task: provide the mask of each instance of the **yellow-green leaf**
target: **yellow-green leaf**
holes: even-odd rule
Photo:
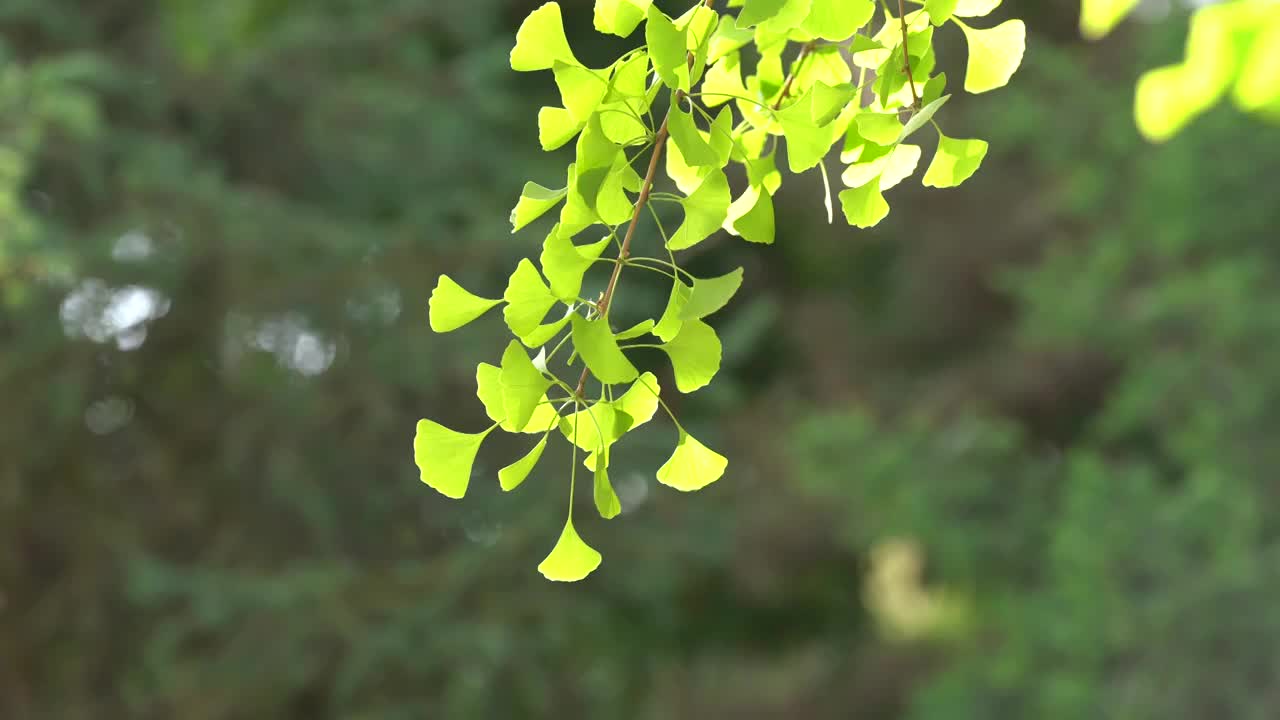
[[[528,335],[537,329],[548,311],[558,302],[530,260],[524,257],[519,263],[510,278],[504,296],[507,305],[504,309],[504,319],[508,326],[517,337]]]
[[[445,496],[454,499],[462,499],[468,487],[475,458],[481,444],[492,429],[479,433],[471,434],[457,432],[428,419],[418,421],[414,442],[414,456],[422,481]]]
[[[634,380],[640,373],[625,356],[619,347],[606,319],[588,320],[576,314],[572,319],[572,335],[575,348],[593,374],[603,383],[612,384],[628,382]]]
[[[889,207],[882,194],[877,180],[866,184],[860,187],[847,189],[841,192],[839,196],[844,214],[850,225],[864,229],[875,226],[889,214]]]
[[[1026,26],[1021,20],[1010,20],[993,28],[987,29],[975,29],[962,24],[969,48],[969,57],[965,82],[966,91],[977,94],[986,92],[1005,86],[1021,64],[1026,48]]]
[[[525,456],[513,463],[499,470],[498,474],[501,490],[510,491],[522,484],[539,461],[547,443],[545,435]]]
[[[473,321],[503,301],[476,296],[463,288],[446,275],[441,274],[429,298],[429,324],[434,332],[443,333],[457,329]]]
[[[731,199],[728,181],[723,171],[714,168],[703,181],[701,185],[681,203],[685,211],[685,220],[668,242],[668,247],[672,250],[683,250],[700,243],[721,227],[727,217]]]
[[[1090,39],[1098,39],[1110,33],[1138,4],[1138,0],[1081,0],[1081,7],[1080,28],[1083,35]]]
[[[606,458],[606,462],[596,462],[594,473],[593,499],[600,516],[606,519],[612,519],[621,513],[621,507],[619,499],[610,482],[608,475]]]
[[[584,542],[575,529],[571,517],[567,521],[556,544],[550,553],[538,566],[539,572],[550,581],[575,582],[583,579],[601,565],[602,555]]]
[[[657,472],[657,481],[681,491],[695,491],[703,488],[722,477],[728,463],[726,458],[705,446],[681,429],[677,446],[671,457]]]
[[[512,233],[517,232],[552,209],[562,201],[567,193],[567,188],[552,190],[533,182],[529,182],[524,186],[520,199],[510,215],[510,221],[513,227]]]
[[[740,267],[725,275],[707,279],[695,278],[690,296],[681,313],[681,320],[696,320],[709,316],[727,305],[742,284],[743,268]]]
[[[691,393],[709,384],[720,368],[722,353],[721,343],[713,328],[701,320],[684,320],[676,336],[659,347],[669,356],[672,363],[677,387],[682,393]]]
[[[552,384],[533,364],[519,342],[512,340],[503,354],[499,380],[502,391],[503,403],[507,418],[513,426],[522,428],[529,424],[535,410],[545,398],[545,394]]]
[[[625,37],[631,35],[641,22],[645,19],[646,12],[653,0],[596,0],[594,8],[594,27],[600,32]]]
[[[940,135],[937,151],[923,179],[923,185],[930,187],[945,188],[958,186],[974,174],[980,166],[988,151],[988,142],[976,139],[955,139]]]
[[[510,55],[510,66],[515,71],[531,71],[551,69],[557,60],[575,65],[580,64],[570,49],[564,30],[561,10],[557,2],[548,2],[528,15],[517,32],[516,44]]]

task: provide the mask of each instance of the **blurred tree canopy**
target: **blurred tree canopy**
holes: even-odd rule
[[[1080,41],[1076,0],[1019,8],[1033,34],[1024,75],[998,99],[961,108],[965,122],[994,140],[985,171],[967,187],[942,196],[904,191],[903,211],[870,233],[828,227],[812,208],[813,187],[780,198],[776,247],[720,246],[695,261],[707,275],[744,264],[752,283],[724,319],[725,382],[680,408],[693,429],[736,459],[736,469],[707,494],[676,497],[646,479],[656,445],[621,448],[613,466],[627,521],[600,536],[611,567],[573,588],[549,585],[528,566],[557,530],[560,466],[541,467],[516,498],[502,497],[491,476],[521,449],[498,447],[462,508],[422,488],[409,452],[414,421],[431,411],[478,424],[472,372],[498,331],[472,327],[443,343],[426,330],[426,294],[441,271],[477,288],[500,288],[514,259],[530,252],[511,238],[506,217],[524,179],[556,171],[527,119],[555,91],[548,81],[512,75],[506,65],[514,28],[535,0],[383,1],[12,0],[0,6],[0,526],[0,717],[21,720],[123,718],[721,717],[768,718],[1270,718],[1280,713],[1276,495],[1280,259],[1274,248],[1280,128],[1215,106],[1166,145],[1149,147],[1132,125],[1133,84],[1142,71],[1180,56],[1188,16],[1125,25],[1100,45]],[[592,31],[590,2],[565,2],[569,33],[604,58],[617,49]],[[635,286],[634,302],[657,303],[659,290]]]

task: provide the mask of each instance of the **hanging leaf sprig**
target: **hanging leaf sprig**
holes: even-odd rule
[[[616,518],[622,507],[608,477],[612,446],[664,410],[675,426],[674,452],[655,472],[658,482],[681,491],[699,490],[723,477],[729,461],[689,433],[663,400],[656,375],[640,372],[630,357],[637,348],[657,348],[670,360],[677,392],[692,393],[710,384],[721,366],[722,345],[710,319],[731,301],[744,280],[741,268],[720,277],[697,278],[681,267],[676,253],[696,246],[722,230],[747,242],[772,244],[776,237],[773,199],[784,179],[777,162],[781,147],[791,174],[817,169],[827,181],[826,160],[835,148],[844,167],[838,201],[850,226],[873,227],[890,213],[884,193],[913,175],[924,153],[906,140],[929,125],[938,133],[938,148],[922,179],[925,186],[956,187],[980,168],[988,143],[945,136],[937,119],[948,100],[946,73],[936,72],[933,32],[947,23],[958,27],[970,50],[964,90],[979,94],[1005,85],[1020,63],[1025,49],[1025,26],[1017,19],[983,30],[968,24],[994,11],[1000,0],[925,0],[912,11],[871,0],[729,0],[729,12],[719,12],[706,0],[671,18],[649,0],[595,0],[594,25],[598,31],[626,38],[642,34],[643,43],[602,69],[584,66],[567,42],[560,5],[551,1],[529,14],[518,31],[509,62],[515,71],[550,71],[560,92],[561,105],[544,107],[538,114],[539,140],[547,152],[575,143],[563,183],[527,183],[510,215],[514,232],[558,208],[558,221],[543,241],[537,259],[521,259],[500,299],[477,296],[442,274],[430,299],[430,325],[437,333],[454,331],[499,306],[513,337],[497,364],[477,367],[477,394],[493,425],[476,433],[461,433],[424,418],[418,424],[413,451],[423,482],[451,499],[464,497],[480,445],[494,430],[530,436],[528,454],[497,473],[503,491],[519,488],[559,434],[572,450],[568,513],[560,538],[537,569],[550,580],[579,581],[600,566],[601,556],[582,539],[573,521],[579,450],[593,478],[593,501],[602,518]],[[637,326],[616,328],[610,318],[624,270],[661,274],[671,286],[666,304]],[[660,199],[679,205],[684,219],[669,234],[650,205],[661,182]],[[584,277],[598,267],[608,278],[602,294],[583,298]],[[731,182],[726,170],[735,164],[744,183]],[[833,202],[828,188],[824,203],[831,220]],[[667,108],[657,123],[654,105]]]

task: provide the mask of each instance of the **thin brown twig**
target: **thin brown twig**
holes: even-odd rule
[[[627,230],[609,281],[598,305],[598,314],[605,319],[615,293],[622,269],[630,253],[630,246],[641,216],[650,196],[655,181],[660,159],[669,135],[668,124],[671,110],[669,110],[655,136],[653,150],[648,168]],[[575,391],[576,397],[583,397],[586,383],[590,375],[590,369],[585,367],[585,363]],[[673,108],[683,102],[686,96],[683,90],[676,92],[673,102]],[[703,5],[710,8],[714,5],[714,0],[704,0]],[[689,53],[689,63],[693,62],[693,54]]]
[[[803,64],[813,50],[817,43],[816,39],[804,45],[788,76],[785,81],[780,96],[773,106],[773,110],[779,110],[783,102],[789,97],[793,85]]]
[[[898,0],[899,12],[903,41],[904,65],[908,83],[910,87],[913,100],[913,108],[918,108],[920,104],[920,100],[916,90],[910,63],[909,44],[909,36],[907,24],[905,18],[905,8],[903,0]]]

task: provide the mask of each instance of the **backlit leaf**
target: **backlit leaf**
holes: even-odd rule
[[[681,491],[695,491],[703,488],[722,477],[728,463],[726,458],[705,446],[681,429],[676,448],[672,456],[657,472],[657,481]]]
[[[561,95],[564,106],[577,121],[586,121],[597,108],[603,99],[608,89],[608,78],[593,70],[577,65],[557,61],[553,67],[554,78]]]
[[[727,178],[721,170],[715,168],[694,192],[681,202],[685,212],[685,220],[671,238],[668,247],[672,250],[683,250],[700,243],[721,227],[726,218],[731,201],[730,191]]]
[[[681,29],[668,17],[654,6],[650,6],[647,12],[646,39],[650,56],[655,70],[664,83],[673,90],[689,90],[689,72],[687,61],[686,32]]]
[[[653,0],[596,0],[594,8],[594,27],[600,32],[625,37],[631,35],[641,22],[645,19],[646,12]]]
[[[866,184],[860,187],[847,189],[841,192],[839,196],[844,214],[849,224],[859,228],[867,228],[875,226],[889,214],[889,207],[882,194],[877,180]]]
[[[722,349],[720,341],[713,328],[701,320],[685,320],[674,338],[659,347],[669,356],[672,363],[677,387],[683,393],[691,393],[709,384],[719,370],[721,363]]]
[[[465,494],[471,477],[473,464],[480,445],[492,429],[480,433],[470,434],[457,432],[428,419],[418,421],[414,442],[414,458],[423,482],[447,497],[460,500]]]
[[[527,16],[518,31],[515,45],[510,55],[510,66],[515,71],[531,71],[551,69],[556,61],[560,61],[572,64],[579,64],[569,46],[564,30],[561,10],[557,2],[549,2],[540,7]]]
[[[597,462],[594,471],[593,496],[596,508],[601,516],[606,519],[612,519],[621,513],[621,507],[619,499],[610,482],[608,475],[607,462]]]
[[[726,230],[751,242],[765,244],[773,244],[775,237],[775,219],[772,197],[764,188],[752,185],[736,200],[731,205],[725,224]]]
[[[539,572],[550,581],[575,582],[583,579],[601,565],[602,558],[599,552],[587,545],[581,538],[574,527],[571,516],[567,521],[556,544],[550,553],[538,566]]]
[[[503,355],[499,380],[502,390],[503,403],[507,418],[513,426],[522,428],[529,424],[536,408],[545,398],[545,394],[552,384],[533,364],[519,343],[513,340],[506,349]]]
[[[980,166],[988,151],[988,142],[976,139],[954,139],[940,135],[937,151],[923,179],[923,184],[928,187],[945,188],[958,186],[974,174]]]
[[[441,274],[429,300],[429,324],[434,332],[443,333],[457,329],[473,321],[503,301],[476,296],[463,288],[446,275]]]
[[[875,9],[874,0],[812,0],[809,12],[801,27],[816,37],[835,42],[841,42],[851,37],[872,19]]]
[[[628,382],[634,379],[640,374],[619,348],[616,340],[605,319],[588,320],[576,315],[572,319],[573,344],[593,374],[603,383],[612,384]]]
[[[563,200],[567,193],[567,188],[552,190],[533,182],[528,182],[524,187],[520,199],[510,215],[510,221],[513,227],[513,233],[518,231],[540,217],[553,208]]]
[[[969,56],[965,81],[965,90],[976,95],[1005,86],[1021,64],[1026,48],[1026,28],[1022,20],[1010,20],[990,29],[975,29],[961,24],[968,42]]]
[[[525,456],[513,463],[499,470],[498,474],[500,486],[503,491],[510,491],[522,484],[539,461],[547,443],[547,438],[543,437]]]
[[[1098,39],[1110,33],[1138,4],[1139,0],[1082,0],[1081,7],[1080,28],[1083,35],[1090,39]]]
[[[543,272],[550,283],[551,294],[563,301],[572,302],[578,298],[585,273],[600,256],[610,243],[610,238],[606,237],[594,243],[581,246],[575,245],[571,239],[560,232],[558,225],[548,235],[544,241],[539,260]]]
[[[537,329],[548,311],[558,302],[530,260],[525,258],[520,261],[510,279],[503,298],[508,303],[504,311],[504,320],[516,336],[525,336]]]
[[[691,294],[691,288],[677,279],[673,284],[664,312],[653,329],[653,334],[665,342],[674,338],[680,330],[682,323],[681,317],[683,309]]]
[[[729,273],[718,277],[706,279],[694,279],[691,295],[681,313],[681,320],[696,320],[710,315],[727,305],[742,284],[743,269],[739,268]]]
[[[717,165],[719,156],[697,128],[691,115],[681,107],[673,107],[668,116],[668,127],[671,139],[679,151],[685,162],[694,167]]]

